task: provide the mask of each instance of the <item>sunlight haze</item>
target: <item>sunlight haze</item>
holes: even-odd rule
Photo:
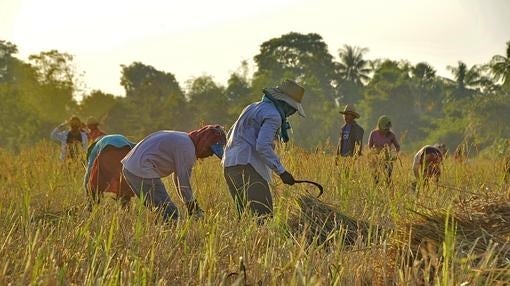
[[[20,58],[27,59],[29,55],[52,49],[73,54],[76,72],[84,74],[83,81],[88,89],[98,89],[121,96],[125,93],[120,85],[120,64],[128,65],[136,60],[164,71],[173,73],[184,88],[187,80],[205,74],[212,75],[218,83],[225,85],[230,74],[239,68],[243,60],[248,60],[253,66],[253,59],[263,42],[290,32],[317,33],[323,37],[332,55],[337,58],[339,48],[346,44],[370,48],[366,58],[406,59],[414,63],[425,61],[437,69],[440,76],[450,76],[445,66],[454,65],[460,59],[470,65],[488,62],[493,54],[503,54],[504,43],[510,40],[510,1],[438,1],[406,1],[402,0],[380,1],[223,1],[69,1],[57,0],[43,1],[27,0],[23,1],[3,0],[0,4],[0,39],[12,42],[18,46]]]

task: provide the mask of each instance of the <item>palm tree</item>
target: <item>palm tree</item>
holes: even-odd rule
[[[427,82],[435,78],[436,74],[436,70],[431,66],[427,63],[423,62],[419,62],[415,67],[412,67],[411,71],[414,78],[418,79],[421,83]]]
[[[504,86],[505,85],[510,85],[510,41],[509,41],[505,44],[507,45],[506,52],[506,57],[501,55],[496,55],[491,59],[490,66],[491,71],[497,81],[502,80]]]
[[[369,80],[369,74],[371,70],[369,62],[363,58],[365,53],[368,52],[368,48],[361,48],[353,46],[346,45],[345,44],[343,48],[339,49],[339,53],[340,61],[338,65],[338,72],[342,80],[350,81],[355,84],[361,86]]]
[[[467,65],[461,61],[459,61],[457,66],[447,66],[447,69],[453,73],[456,84],[456,96],[471,96],[474,92],[478,90],[482,83],[481,67],[475,65],[468,69]]]
[[[424,62],[420,62],[414,66],[409,67],[412,78],[412,81],[414,89],[413,93],[415,98],[415,111],[420,114],[423,112],[425,106],[429,112],[431,110],[434,108],[436,101],[430,96],[435,93],[430,91],[435,88],[436,70],[429,64]]]

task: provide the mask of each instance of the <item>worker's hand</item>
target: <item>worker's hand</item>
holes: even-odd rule
[[[62,122],[59,126],[58,124],[58,128],[62,129],[62,128],[66,127],[68,123],[66,122],[68,121],[66,121]]]
[[[294,177],[288,172],[286,171],[279,175],[283,183],[289,185],[293,185],[295,184],[295,180]]]

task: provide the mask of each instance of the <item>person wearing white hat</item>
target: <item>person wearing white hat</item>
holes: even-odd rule
[[[284,184],[292,185],[296,182],[293,177],[284,167],[274,150],[274,140],[279,137],[282,142],[286,143],[290,139],[287,132],[290,127],[287,118],[297,112],[300,116],[305,117],[302,101],[304,96],[304,88],[292,80],[285,80],[274,88],[263,89],[263,100],[251,104],[244,109],[228,133],[224,156],[222,161],[224,168],[224,175],[230,192],[236,205],[239,214],[243,214],[247,205],[252,213],[260,217],[267,217],[272,215],[273,207],[272,198],[269,186],[271,179],[271,173],[274,172],[279,175]]]
[[[96,118],[91,116],[87,119],[87,123],[88,132],[87,134],[89,143],[93,143],[94,142],[99,138],[107,134],[99,128],[100,122]]]

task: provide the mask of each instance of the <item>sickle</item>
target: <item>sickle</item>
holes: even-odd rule
[[[317,196],[318,199],[323,193],[323,186],[318,183],[312,181],[304,180],[295,180],[295,183],[306,183],[311,184],[315,186],[319,189],[319,194]]]

